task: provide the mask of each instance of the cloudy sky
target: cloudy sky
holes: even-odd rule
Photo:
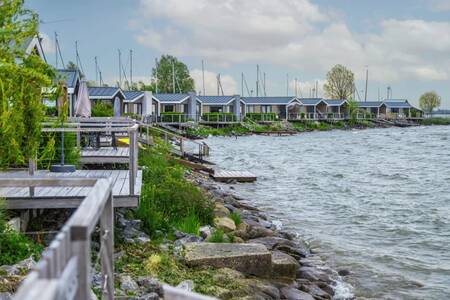
[[[369,100],[376,100],[380,97],[386,97],[386,87],[391,86],[393,98],[409,98],[414,104],[424,91],[436,90],[443,98],[443,107],[450,108],[450,0],[254,0],[250,1],[238,0],[82,0],[76,1],[30,0],[25,3],[40,14],[42,21],[40,30],[46,38],[47,57],[51,63],[55,64],[54,31],[58,33],[64,61],[75,60],[74,41],[78,41],[83,68],[90,79],[95,79],[94,57],[97,56],[105,82],[114,82],[118,77],[118,49],[121,49],[126,68],[128,51],[133,49],[133,60],[134,78],[149,81],[155,58],[166,53],[176,56],[187,64],[196,83],[198,92],[202,90],[201,60],[205,62],[206,94],[216,94],[216,74],[221,74],[224,93],[241,93],[241,74],[243,71],[250,90],[255,90],[256,64],[260,64],[261,74],[266,73],[266,95],[286,95],[287,77],[289,73],[289,94],[293,96],[296,77],[298,84],[298,94],[307,97],[314,82],[319,81],[319,96],[322,95],[322,84],[327,71],[334,65],[340,63],[352,69],[357,77],[357,87],[363,99],[365,71],[369,69]]]

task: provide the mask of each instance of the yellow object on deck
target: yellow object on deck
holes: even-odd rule
[[[118,141],[119,145],[129,145],[129,138],[119,138]]]

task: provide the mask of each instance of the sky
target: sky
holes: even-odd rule
[[[104,82],[112,84],[119,79],[118,48],[122,53],[124,68],[129,72],[129,51],[133,50],[133,81],[150,81],[156,58],[163,54],[171,54],[186,63],[196,83],[196,90],[203,94],[202,59],[204,63],[206,95],[217,94],[216,76],[220,73],[224,94],[242,94],[241,77],[243,72],[250,93],[256,94],[257,64],[260,68],[260,78],[266,77],[265,94],[269,96],[295,95],[309,97],[315,82],[319,84],[318,96],[325,96],[322,88],[328,70],[337,64],[343,64],[354,72],[360,99],[364,101],[366,69],[369,71],[368,100],[385,99],[388,85],[392,90],[392,98],[408,99],[415,105],[422,93],[435,90],[442,98],[441,108],[450,108],[450,0],[251,0],[80,0],[76,1],[28,0],[25,5],[37,12],[41,19],[40,31],[44,39],[45,53],[49,62],[55,64],[54,34],[57,33],[64,62],[75,61],[75,41],[77,41],[83,69],[89,80],[95,80],[96,76],[94,59],[97,55]],[[243,95],[249,94],[245,86]]]

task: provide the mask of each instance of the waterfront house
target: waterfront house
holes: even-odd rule
[[[316,119],[325,118],[325,116],[327,112],[327,108],[328,106],[324,99],[320,98],[300,98],[299,100],[302,104],[302,109],[301,113],[303,119],[303,114],[306,119]]]
[[[415,111],[420,111],[420,109],[415,108],[405,99],[387,99],[383,101],[383,103],[386,107],[386,116],[389,118],[409,118],[412,116],[412,112]]]
[[[273,113],[277,115],[281,119],[286,119],[289,114],[295,114],[299,112],[303,104],[295,97],[275,97],[269,96],[267,97],[243,97],[242,99],[245,105],[245,114],[258,113]]]
[[[68,102],[69,112],[69,116],[72,117],[74,116],[75,107],[80,86],[81,80],[80,74],[78,70],[59,69],[57,72],[57,80],[61,80],[64,81],[65,86],[67,89]]]
[[[42,43],[42,39],[43,38],[35,36],[37,37],[29,38],[24,42],[23,47],[25,51],[26,55],[34,54],[39,56],[43,61],[47,63],[47,62],[43,48]]]
[[[110,104],[113,108],[113,116],[119,116],[123,115],[124,109],[124,101],[126,97],[121,89],[117,87],[88,87],[89,96],[89,100],[90,98],[93,107],[97,101],[98,102],[101,101]]]
[[[340,119],[346,119],[349,113],[349,107],[348,102],[347,100],[333,99],[326,99],[324,100],[327,106],[326,109],[327,118]]]
[[[386,115],[386,105],[381,101],[365,101],[363,102],[358,102],[359,108],[360,110],[370,114],[374,117],[378,118],[385,117]]]
[[[186,119],[198,120],[198,116],[202,114],[202,104],[201,100],[196,97],[194,93],[185,93],[183,94],[153,94],[152,98],[157,107],[154,107],[156,114],[153,115],[159,117],[160,115],[173,116],[177,115],[179,119],[187,120]],[[164,119],[170,119],[168,116]],[[184,117],[179,117],[181,115]]]

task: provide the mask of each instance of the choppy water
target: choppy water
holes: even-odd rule
[[[359,299],[450,299],[450,127],[422,127],[412,128],[373,129],[360,131],[342,131],[316,132],[287,137],[250,136],[237,138],[217,137],[208,139],[207,143],[212,147],[211,160],[223,168],[231,170],[249,170],[258,175],[257,183],[235,185],[236,193],[253,200],[255,204],[283,222],[284,228],[300,233],[333,267],[350,269],[353,273],[345,279],[353,286],[353,293]]]

